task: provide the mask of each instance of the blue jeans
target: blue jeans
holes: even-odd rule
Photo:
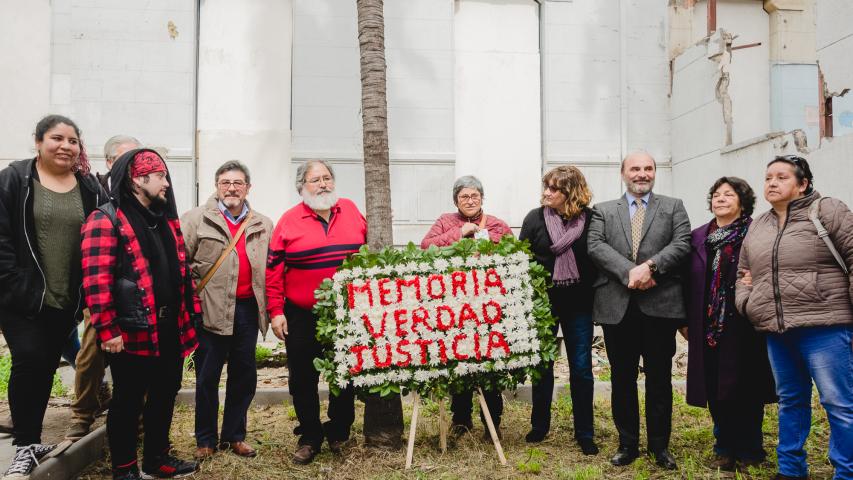
[[[570,391],[572,404],[574,435],[577,440],[594,438],[593,411],[594,380],[592,370],[591,352],[593,333],[592,317],[590,313],[569,313],[559,305],[552,305],[558,318],[557,322],[562,328],[570,374]],[[543,369],[541,378],[532,388],[532,401],[531,424],[532,430],[546,433],[550,430],[551,412],[554,384],[553,361]],[[556,303],[561,301],[555,298],[551,302]],[[557,324],[552,330],[557,333]]]
[[[796,328],[780,334],[768,334],[767,339],[768,351],[779,398],[779,441],[777,449],[779,473],[790,476],[807,476],[808,468],[804,444],[809,434],[811,423],[811,406],[812,380],[817,387],[821,403],[826,411],[830,426],[829,458],[835,469],[835,479],[853,479],[853,343],[853,326],[844,326]]]

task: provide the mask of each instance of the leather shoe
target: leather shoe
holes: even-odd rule
[[[215,452],[215,449],[211,447],[197,447],[192,457],[197,461],[202,461],[209,458],[213,456]]]
[[[626,466],[630,464],[639,457],[639,453],[638,448],[634,447],[620,446],[615,455],[610,460],[611,464],[615,466]]]
[[[717,455],[710,465],[712,469],[730,472],[734,471],[736,466],[736,462],[734,458],[727,456]]]
[[[675,470],[677,467],[676,459],[666,448],[659,450],[651,453],[655,460],[655,462],[659,467],[670,470]]]
[[[528,443],[538,443],[543,442],[548,433],[540,430],[532,429],[525,435],[525,441]]]
[[[330,451],[335,454],[341,454],[345,448],[347,448],[350,444],[350,439],[346,440],[331,440],[328,442]]]
[[[238,442],[229,442],[229,449],[234,453],[239,456],[251,458],[256,456],[257,454],[256,450],[243,440]]]
[[[473,429],[473,424],[467,424],[455,423],[451,425],[450,432],[451,437],[457,439],[472,431]]]
[[[592,438],[581,438],[576,440],[581,449],[583,454],[589,456],[593,456],[599,454],[599,449],[595,442]]]
[[[293,462],[300,465],[306,465],[312,462],[314,458],[318,453],[316,449],[310,445],[302,445],[293,453],[292,460]]]
[[[483,433],[482,441],[490,443],[493,441],[490,433],[488,428],[486,427],[484,430],[484,435]],[[499,441],[503,441],[501,429],[500,428],[496,428],[496,433]]]

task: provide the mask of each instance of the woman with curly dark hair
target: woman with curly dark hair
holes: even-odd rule
[[[597,455],[598,448],[594,441],[593,412],[594,379],[592,373],[591,351],[593,334],[592,313],[592,282],[598,274],[587,253],[587,237],[591,212],[589,208],[592,196],[582,172],[574,166],[559,166],[546,173],[542,181],[541,207],[531,210],[523,222],[519,238],[529,240],[535,257],[552,275],[553,285],[548,291],[553,315],[559,320],[553,328],[556,335],[558,325],[562,330],[570,372],[570,392],[572,398],[575,438],[583,453],[587,455]],[[550,430],[551,406],[554,385],[553,362],[547,366],[539,381],[533,385],[532,398],[531,430],[526,437],[528,443],[541,442]]]
[[[691,238],[690,274],[685,276],[685,296],[687,303],[689,348],[688,352],[687,403],[700,407],[708,407],[714,422],[715,452],[714,468],[731,471],[737,468],[762,462],[766,456],[762,442],[762,423],[765,404],[774,400],[774,384],[768,360],[765,339],[735,308],[735,287],[741,246],[751,223],[755,200],[754,192],[745,180],[735,177],[722,177],[713,184],[708,194],[709,211],[715,216],[710,222],[693,230]]]
[[[41,430],[54,376],[62,350],[83,314],[81,251],[81,227],[87,215],[108,199],[106,194],[90,171],[78,128],[68,117],[49,115],[38,122],[35,131],[35,158],[13,162],[0,172],[0,322],[12,359],[8,390],[16,452],[4,478],[26,478],[41,458],[58,452],[54,445],[41,445]]]

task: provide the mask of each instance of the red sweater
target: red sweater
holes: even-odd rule
[[[458,212],[442,214],[430,229],[424,238],[421,243],[421,248],[426,249],[432,245],[441,247],[453,244],[461,239],[461,228],[466,222],[471,222],[479,225],[482,219],[482,210],[481,213],[470,219],[466,218]],[[492,242],[498,243],[503,236],[512,234],[510,227],[503,221],[493,216],[486,214],[485,228],[488,230],[489,236]]]
[[[245,231],[235,246],[235,250],[238,255],[238,263],[239,267],[238,278],[238,283],[236,293],[236,298],[241,299],[254,298],[254,293],[252,283],[252,271],[250,261],[247,254],[246,247],[246,234]],[[223,212],[223,216],[228,227],[232,238],[236,235],[240,227],[240,223],[236,224],[232,223]],[[244,217],[241,223],[247,219]]]
[[[332,276],[348,255],[356,252],[366,242],[367,224],[364,217],[351,200],[341,198],[331,210],[332,216],[326,232],[317,214],[302,202],[284,213],[278,222],[271,237],[266,272],[267,307],[270,317],[283,314],[285,302],[291,302],[300,308],[311,309],[316,302],[314,292],[323,280]]]

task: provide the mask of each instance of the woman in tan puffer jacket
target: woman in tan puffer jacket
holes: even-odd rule
[[[810,429],[812,380],[818,388],[821,402],[827,413],[831,429],[829,457],[835,468],[835,479],[853,479],[853,394],[853,314],[851,280],[817,232],[817,227],[808,216],[815,201],[819,203],[818,218],[827,231],[847,271],[853,270],[853,214],[842,201],[830,198],[823,199],[813,188],[813,177],[806,159],[794,156],[775,157],[766,170],[764,195],[773,208],[754,220],[741,249],[739,280],[736,289],[736,307],[750,320],[757,330],[766,332],[768,352],[776,383],[779,405],[778,479],[805,479],[809,475],[804,444]]]

